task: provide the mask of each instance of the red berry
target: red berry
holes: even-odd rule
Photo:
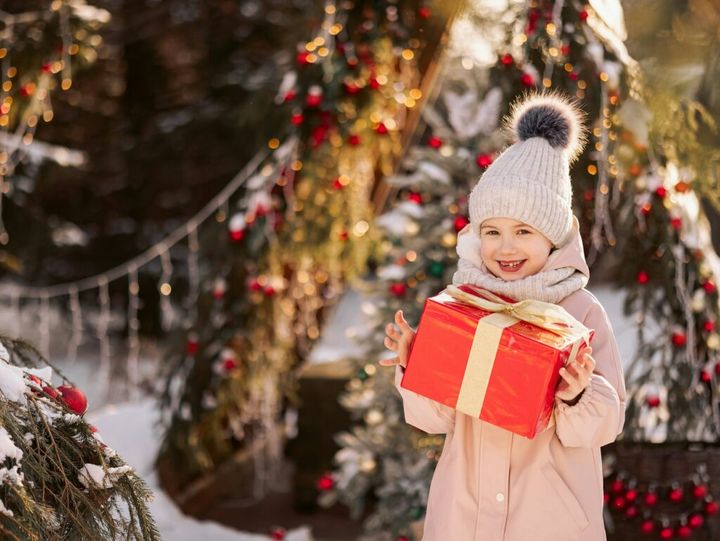
[[[641,531],[646,534],[650,534],[654,531],[655,525],[653,521],[649,519],[644,521],[641,526]]]
[[[493,156],[490,154],[478,154],[476,158],[476,162],[478,166],[482,168],[486,168],[492,164],[493,160]]]
[[[522,85],[527,87],[531,87],[535,85],[535,81],[532,75],[528,73],[523,73],[520,80]]]
[[[87,410],[87,399],[84,394],[77,388],[67,385],[62,385],[56,389],[62,396],[63,401],[71,411],[79,415],[83,415]]]
[[[461,231],[469,222],[469,220],[466,216],[460,215],[455,218],[454,223],[454,228],[456,232],[457,232]]]
[[[49,386],[44,386],[42,389],[44,393],[54,399],[58,398],[59,394],[58,391],[53,388]]]
[[[645,271],[640,271],[637,275],[636,281],[640,284],[647,284],[649,281],[649,274]]]
[[[317,488],[321,491],[326,491],[331,490],[334,486],[334,481],[331,475],[325,474],[318,479],[317,484]]]
[[[442,145],[442,141],[439,137],[433,136],[431,136],[428,140],[428,145],[433,148],[437,149],[441,147]]]
[[[697,528],[701,527],[704,523],[704,516],[698,513],[694,513],[696,514],[691,515],[688,521],[689,525],[693,528]]]
[[[670,491],[669,495],[669,499],[674,502],[678,502],[682,500],[684,495],[683,490],[680,488],[675,488]]]
[[[501,61],[504,66],[512,66],[514,62],[514,59],[512,55],[508,53],[509,54],[506,54],[501,57]]]
[[[681,332],[677,331],[672,334],[672,340],[673,344],[677,347],[681,347],[685,346],[687,342],[687,338],[685,334]]]
[[[707,515],[713,515],[717,513],[718,511],[718,503],[714,501],[707,501],[704,507],[704,510]]]

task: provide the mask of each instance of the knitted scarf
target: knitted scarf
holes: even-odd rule
[[[473,230],[459,236],[456,250],[459,256],[458,269],[453,275],[452,283],[456,285],[467,283],[490,290],[492,292],[509,297],[517,301],[532,299],[557,304],[572,293],[584,287],[588,281],[588,277],[573,267],[566,267],[543,270],[535,274],[513,281],[507,281],[495,276],[489,271],[480,258],[480,239]]]

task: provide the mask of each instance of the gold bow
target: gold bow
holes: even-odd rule
[[[590,330],[577,320],[563,308],[554,304],[529,299],[514,303],[506,301],[489,291],[467,283],[465,287],[471,288],[475,294],[468,293],[453,285],[448,285],[444,291],[458,301],[493,313],[504,313],[516,319],[521,320],[550,331],[561,336],[575,339],[584,337],[586,345],[590,343]]]

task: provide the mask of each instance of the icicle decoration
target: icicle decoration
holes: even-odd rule
[[[103,278],[99,285],[99,301],[100,309],[96,331],[100,344],[100,365],[102,381],[106,391],[109,391],[111,376],[111,367],[110,346],[108,332],[110,317],[110,299],[107,279]]]
[[[70,289],[69,302],[71,314],[72,330],[71,337],[69,342],[67,355],[70,362],[73,363],[77,360],[77,355],[78,349],[82,341],[83,330],[82,323],[82,315],[78,289],[75,285]]]
[[[192,326],[197,316],[197,304],[199,292],[199,264],[198,260],[199,252],[199,242],[197,228],[195,224],[188,224],[188,256],[187,260],[188,270],[188,295],[186,300],[187,320],[187,327]]]
[[[138,312],[140,303],[139,294],[139,284],[137,268],[132,268],[129,273],[128,290],[129,299],[128,304],[128,336],[127,340],[128,358],[128,368],[129,395],[132,400],[137,398],[139,382],[140,382],[139,367],[139,354],[140,350],[139,333],[140,323],[138,317]]]
[[[50,305],[49,296],[46,294],[41,297],[41,314],[40,337],[40,350],[46,358],[50,358]]]
[[[167,246],[161,246],[161,250],[160,257],[162,269],[162,274],[160,278],[158,287],[160,294],[161,326],[164,331],[168,331],[172,326],[174,319],[173,309],[170,300],[170,296],[172,289],[170,282],[172,275],[173,267]]]

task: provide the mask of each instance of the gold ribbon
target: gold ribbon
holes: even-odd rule
[[[486,290],[469,285],[477,295],[468,293],[451,284],[443,292],[460,302],[477,307],[493,313],[479,320],[473,340],[455,409],[472,416],[479,417],[483,405],[500,340],[505,328],[509,327],[522,320],[565,337],[574,339],[570,360],[576,356],[583,338],[589,345],[590,331],[565,310],[559,306],[540,301],[528,300],[515,303],[508,302]],[[548,426],[553,426],[553,418]]]

